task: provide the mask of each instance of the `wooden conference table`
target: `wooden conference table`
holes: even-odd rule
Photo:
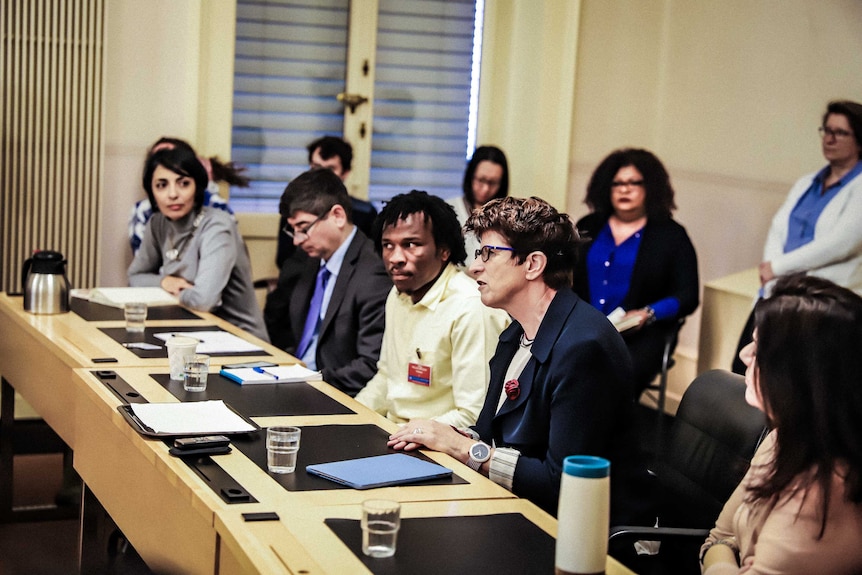
[[[529,502],[518,498],[461,463],[439,453],[425,452],[423,456],[454,470],[453,479],[430,484],[391,487],[362,491],[343,488],[300,471],[306,463],[326,460],[329,453],[359,457],[386,452],[385,438],[396,426],[324,382],[237,387],[217,374],[222,364],[258,359],[293,364],[296,359],[209,314],[181,312],[184,318],[147,320],[147,332],[222,328],[262,347],[265,353],[249,356],[213,356],[207,392],[192,397],[168,379],[167,357],[142,357],[121,345],[124,322],[120,318],[67,314],[40,317],[22,311],[22,298],[0,293],[0,373],[74,451],[73,464],[87,487],[151,568],[159,573],[306,573],[419,572],[419,566],[455,556],[459,567],[481,547],[498,556],[507,528],[524,535],[525,559],[553,564],[553,538],[556,534],[556,520]],[[166,442],[137,434],[116,408],[127,402],[169,402],[222,398],[261,427],[279,424],[299,425],[304,430],[296,474],[276,477],[266,472],[262,433],[233,438],[231,454],[183,460],[169,455]],[[370,561],[357,550],[360,501],[371,497],[401,500],[403,522],[396,558]],[[85,572],[98,551],[83,546],[81,562]],[[247,521],[247,513],[276,513],[277,520]],[[607,574],[631,573],[610,557]],[[470,537],[487,534],[491,545]],[[87,511],[82,512],[82,532]]]

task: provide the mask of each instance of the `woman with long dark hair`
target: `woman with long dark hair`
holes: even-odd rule
[[[701,552],[705,573],[836,574],[862,573],[862,359],[862,298],[851,291],[821,278],[799,274],[778,278],[771,297],[759,301],[755,309],[754,340],[739,353],[745,365],[746,401],[764,411],[773,430],[755,454],[749,472],[728,500]]]
[[[509,192],[509,175],[508,162],[504,152],[500,148],[493,146],[480,146],[475,151],[466,166],[462,185],[463,195],[446,200],[455,210],[459,222],[463,227],[474,209],[481,207],[490,200],[507,197]],[[468,258],[481,246],[473,233],[466,233],[465,239]],[[465,263],[469,267],[470,259]]]

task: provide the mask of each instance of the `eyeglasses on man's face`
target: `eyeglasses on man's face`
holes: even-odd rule
[[[481,262],[488,262],[492,254],[496,251],[505,251],[514,252],[515,250],[510,247],[498,246],[484,245],[479,249],[475,250],[475,255],[473,256],[477,259],[481,258]]]
[[[282,232],[291,239],[304,238],[309,237],[312,228],[320,221],[326,219],[331,211],[331,208],[319,216],[314,220],[301,228],[294,229],[290,224],[286,224],[282,229]]]
[[[827,136],[836,138],[837,139],[846,139],[852,137],[853,133],[849,131],[841,129],[834,129],[824,126],[818,127],[818,131],[821,137],[826,138]]]

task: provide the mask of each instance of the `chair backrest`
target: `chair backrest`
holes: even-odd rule
[[[660,457],[654,469],[661,493],[661,522],[662,526],[710,528],[730,495],[747,471],[754,452],[767,431],[766,418],[761,411],[747,404],[744,397],[745,385],[743,377],[723,370],[712,370],[697,377],[685,392]]]

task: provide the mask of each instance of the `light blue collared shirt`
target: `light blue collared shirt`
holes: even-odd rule
[[[828,204],[840,191],[844,186],[862,172],[862,161],[860,161],[840,180],[825,190],[823,186],[829,170],[829,165],[822,169],[814,178],[811,185],[800,198],[790,214],[786,241],[784,247],[784,254],[793,251],[805,245],[813,240],[816,224],[822,212]]]
[[[325,266],[331,274],[326,286],[321,307],[320,317],[321,321],[325,316],[331,299],[335,284],[345,257],[348,248],[355,237],[357,229],[355,224],[351,233],[326,262],[321,261],[321,267]],[[317,370],[316,361],[316,352],[319,334],[315,332],[309,345],[304,355],[300,359],[305,362],[308,368],[313,370]]]

